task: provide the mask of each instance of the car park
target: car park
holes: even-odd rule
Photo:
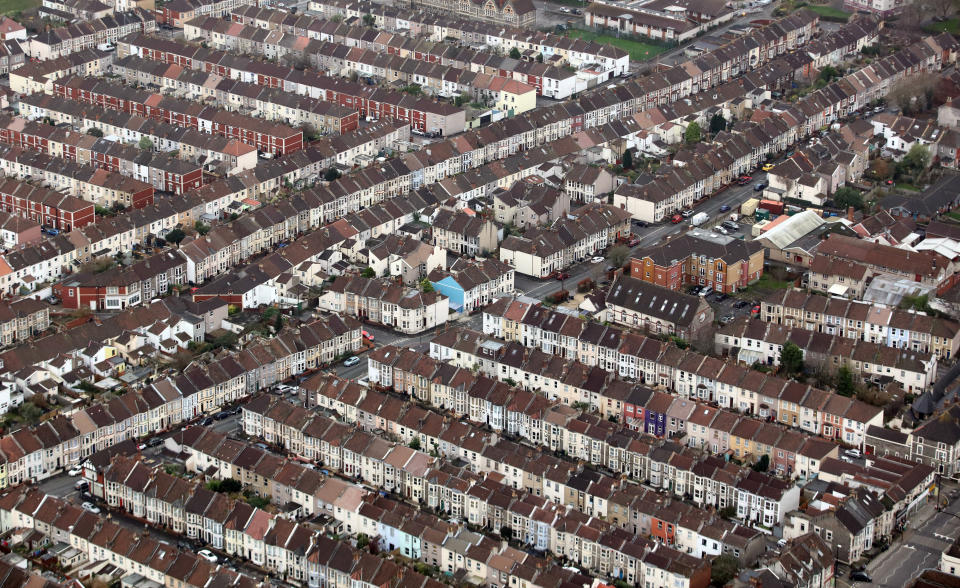
[[[358,365],[360,362],[360,358],[356,356],[351,356],[344,360],[343,365],[346,367],[352,367]]]

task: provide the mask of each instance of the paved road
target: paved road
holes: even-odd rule
[[[916,527],[908,527],[901,539],[893,547],[876,558],[866,568],[873,580],[872,586],[883,588],[903,588],[925,568],[938,568],[941,554],[954,542],[960,532],[960,501],[952,500],[944,511],[932,514],[933,505],[924,505],[923,509],[928,509],[929,518],[918,523]],[[868,585],[865,583],[853,582],[846,585]],[[917,520],[918,516],[914,515],[912,519]]]

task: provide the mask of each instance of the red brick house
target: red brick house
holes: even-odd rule
[[[39,223],[66,232],[95,222],[95,205],[91,202],[39,186],[7,178],[0,183],[0,209],[35,221]]]
[[[53,293],[61,299],[64,307],[70,309],[89,308],[93,310],[120,310],[148,302],[153,298],[167,293],[170,287],[186,284],[186,257],[178,250],[167,250],[140,261],[122,270],[99,273],[81,273],[73,275],[53,286]]]

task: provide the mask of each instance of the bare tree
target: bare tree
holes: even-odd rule
[[[933,16],[940,17],[948,17],[956,8],[954,0],[926,0],[925,4],[929,12],[933,14]]]
[[[938,82],[938,77],[928,73],[923,73],[905,78],[892,87],[888,96],[888,100],[896,105],[906,114],[924,111],[929,108]]]

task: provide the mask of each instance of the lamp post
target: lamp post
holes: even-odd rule
[[[834,584],[835,588],[838,584],[839,568],[840,559],[839,561],[839,552],[842,544],[835,544],[835,552],[834,575]]]

